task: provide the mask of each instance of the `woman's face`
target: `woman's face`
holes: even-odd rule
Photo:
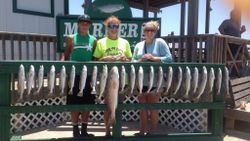
[[[84,34],[88,33],[90,27],[90,23],[86,22],[79,22],[78,25],[79,32],[82,34]]]
[[[144,29],[144,38],[147,40],[153,40],[155,37],[157,31],[156,30],[154,27],[155,26],[146,26]]]
[[[119,25],[120,27],[119,23],[115,22],[111,22],[107,25],[108,31],[109,36],[110,34],[113,35],[118,35],[119,29]]]

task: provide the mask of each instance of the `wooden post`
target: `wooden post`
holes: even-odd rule
[[[206,0],[206,18],[205,25],[206,23],[205,28],[205,33],[209,33],[210,23],[210,18],[211,4],[211,0]]]
[[[148,18],[149,4],[149,0],[143,0],[144,4],[143,11],[143,18]]]
[[[181,13],[180,24],[181,22],[180,27],[180,34],[182,37],[185,33],[185,25],[186,11],[186,5],[185,1],[182,1],[181,4]]]

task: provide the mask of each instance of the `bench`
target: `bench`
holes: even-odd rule
[[[248,77],[243,77],[230,80],[229,85],[229,90],[230,100],[226,99],[226,107],[224,112],[225,122],[225,128],[230,129],[234,129],[235,127],[235,122],[238,121],[250,123],[250,111],[246,110],[242,110],[239,108],[241,103],[241,101],[246,101],[247,103],[250,102],[250,76],[246,76]]]

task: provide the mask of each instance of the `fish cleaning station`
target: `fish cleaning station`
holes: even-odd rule
[[[210,0],[206,0],[205,27],[205,34],[198,34],[199,0],[82,0],[84,13],[90,16],[92,21],[89,33],[99,40],[107,35],[103,21],[111,15],[117,16],[121,21],[119,28],[119,36],[125,39],[130,43],[132,53],[137,43],[143,39],[143,27],[147,21],[155,20],[161,23],[162,18],[156,17],[162,8],[180,4],[180,35],[161,36],[159,31],[156,36],[163,39],[167,44],[173,59],[173,63],[149,62],[119,62],[89,61],[85,62],[77,61],[61,61],[60,58],[65,50],[67,37],[78,32],[78,26],[77,19],[80,15],[69,15],[69,0],[40,0],[37,4],[31,0],[9,0],[0,2],[0,9],[7,11],[0,16],[0,130],[0,141],[64,141],[87,140],[96,141],[100,140],[113,141],[150,141],[154,140],[161,141],[223,141],[224,133],[224,128],[234,128],[238,120],[250,122],[246,117],[241,116],[247,113],[236,109],[242,105],[242,101],[250,102],[250,78],[247,73],[249,68],[250,40],[218,34],[209,34],[210,18]],[[151,135],[137,136],[133,134],[139,131],[139,123],[140,119],[139,110],[147,110],[159,110],[158,132]],[[71,117],[70,112],[82,112],[89,111],[89,131],[96,136],[74,138],[67,131],[71,131]],[[82,97],[86,96],[84,92],[85,84],[91,86],[91,94],[96,96],[95,104],[84,104],[68,105],[66,102],[67,96],[72,94],[76,75],[80,75],[81,79],[78,96]],[[148,79],[150,84],[156,84],[155,91],[160,94],[160,103],[139,103],[138,97],[142,95],[143,85],[143,79],[148,78],[147,74],[151,74]],[[108,107],[114,114],[114,122],[112,122],[112,134],[108,137],[104,135],[104,112]],[[143,18],[133,17],[131,8],[143,10]],[[236,56],[233,56],[229,46],[231,43],[239,45]],[[110,101],[104,104],[105,95],[104,91],[113,94]],[[154,12],[154,17],[149,18],[149,12]],[[91,77],[91,81],[86,81],[87,75]],[[161,28],[166,25],[159,24]]]

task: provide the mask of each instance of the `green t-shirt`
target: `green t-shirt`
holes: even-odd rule
[[[70,60],[77,61],[91,61],[92,59],[93,53],[93,49],[95,37],[92,36],[88,34],[85,36],[81,36],[81,35],[77,33],[75,34],[74,34],[73,38],[74,44],[72,54],[71,52]]]
[[[117,40],[112,40],[107,37],[101,38],[103,39],[98,40],[96,48],[94,52],[93,56],[97,58],[101,58],[107,56],[121,56],[123,55],[127,57],[128,58],[132,58],[132,55],[129,43],[128,42],[128,41],[122,38],[118,38]]]

